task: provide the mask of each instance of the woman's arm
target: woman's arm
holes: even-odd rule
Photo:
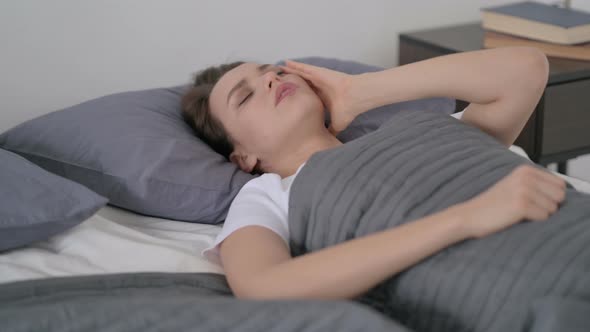
[[[529,47],[502,47],[504,48],[487,49],[441,56],[376,72],[361,74],[357,80],[363,97],[362,106],[357,109],[362,112],[381,106],[402,101],[441,96],[463,100],[471,103],[465,110],[462,120],[479,128],[496,138],[506,146],[510,146],[516,139],[534,110],[547,84],[549,68],[547,57],[539,50]]]
[[[446,247],[467,238],[467,234],[463,230],[464,220],[466,215],[458,205],[404,225],[350,240],[321,250],[292,258],[282,239],[270,230],[255,226],[239,229],[230,235],[221,243],[220,254],[228,282],[235,296],[239,298],[260,299],[351,299],[363,294],[378,283]]]

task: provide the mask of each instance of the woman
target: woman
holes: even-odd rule
[[[309,157],[316,152],[342,145],[335,135],[347,127],[356,116],[370,109],[397,102],[439,96],[446,96],[470,102],[461,120],[486,132],[508,147],[514,142],[537,105],[547,83],[548,61],[544,54],[532,47],[509,47],[448,55],[372,73],[352,75],[290,61],[283,67],[250,63],[236,63],[206,70],[197,76],[194,87],[183,98],[183,113],[186,120],[206,142],[246,172],[264,173],[245,185],[232,203],[222,231],[213,246],[206,251],[212,258],[218,253],[230,287],[238,298],[287,298],[352,299],[364,293],[380,282],[444,248],[466,239],[486,236],[524,220],[544,220],[558,209],[565,196],[565,181],[558,177],[530,166],[521,166],[483,193],[470,200],[413,222],[293,258],[288,245],[287,206],[290,185]],[[324,107],[330,112],[331,124],[329,128],[324,127]]]

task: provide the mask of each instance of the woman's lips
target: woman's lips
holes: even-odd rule
[[[290,95],[294,94],[297,87],[294,83],[286,82],[280,85],[279,85],[276,91],[275,96],[275,106],[277,106],[280,101],[289,95]]]

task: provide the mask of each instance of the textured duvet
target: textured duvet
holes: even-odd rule
[[[590,195],[577,191],[568,184],[566,198],[557,212],[544,222],[522,222],[503,231],[481,239],[464,241],[441,251],[378,285],[358,300],[417,331],[582,331],[590,328]],[[292,184],[289,205],[290,246],[294,257],[422,218],[474,197],[487,189],[522,164],[535,165],[531,161],[512,152],[486,133],[452,117],[432,111],[399,111],[377,130],[339,147],[318,152],[311,156]]]
[[[206,273],[132,273],[128,274],[99,275],[31,280],[0,284],[0,332],[31,331],[57,332],[74,331],[207,331],[256,332],[265,331],[288,332],[306,331],[310,332],[335,331],[389,331],[400,332],[408,330],[369,307],[350,301],[290,300],[250,300],[236,299],[232,294],[223,275]]]

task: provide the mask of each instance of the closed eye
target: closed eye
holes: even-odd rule
[[[239,106],[243,104],[253,93],[254,92],[250,92],[242,101],[242,102],[239,103]]]

